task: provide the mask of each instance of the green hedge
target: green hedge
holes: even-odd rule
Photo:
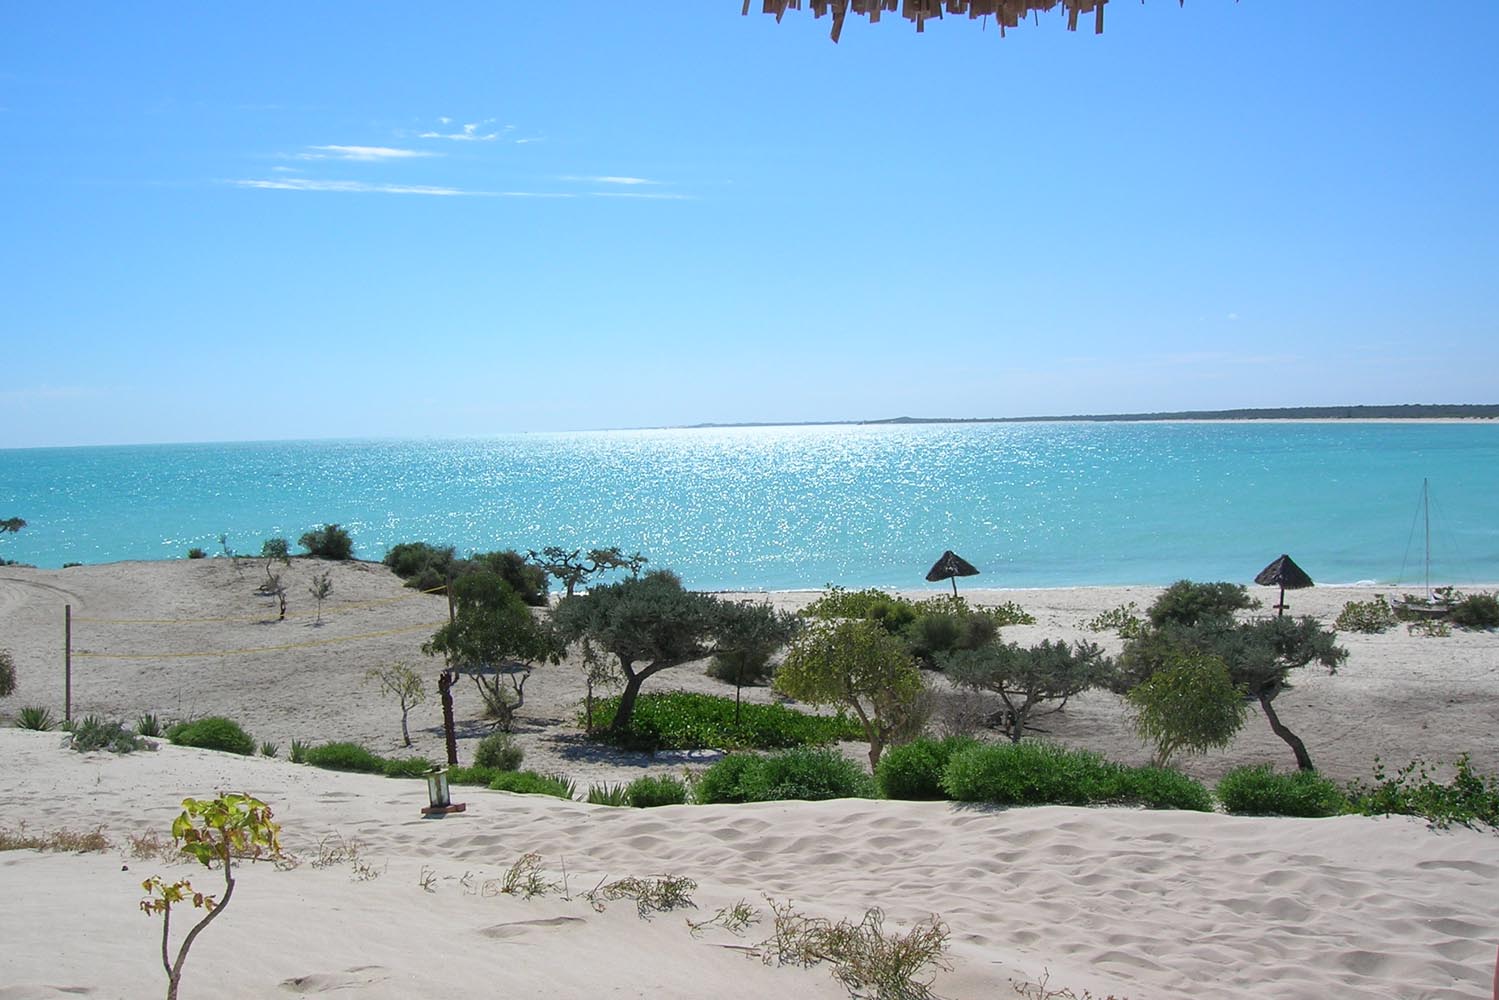
[[[1342,814],[1350,809],[1346,794],[1335,783],[1310,771],[1278,773],[1269,764],[1233,769],[1224,775],[1217,787],[1217,795],[1227,811],[1234,814],[1303,817],[1324,817]]]
[[[942,776],[954,752],[977,746],[978,742],[971,737],[957,736],[941,740],[925,738],[887,749],[882,755],[874,776],[880,795],[888,799],[919,800],[940,800],[948,797],[941,784]]]
[[[384,759],[358,744],[350,742],[335,742],[309,748],[304,753],[304,763],[320,768],[362,773],[385,774],[386,763]]]
[[[256,752],[256,744],[250,735],[234,721],[224,717],[211,716],[175,725],[167,730],[167,740],[175,745],[222,751],[248,756]]]
[[[1091,752],[1069,750],[1048,743],[1026,742],[1017,744],[981,745],[954,753],[942,778],[942,789],[954,800],[1011,805],[1067,804],[1080,805],[1107,803],[1143,805],[1148,807],[1212,811],[1212,797],[1206,788],[1187,776],[1161,768],[1127,768]]]
[[[721,749],[726,750],[776,749],[864,738],[861,726],[844,716],[816,716],[778,705],[742,704],[736,723],[734,699],[721,696],[683,692],[641,694],[636,704],[628,730],[617,734],[608,729],[620,702],[617,696],[599,700],[594,706],[592,727],[601,738],[626,748],[652,752],[663,750]]]
[[[679,778],[668,776],[643,776],[630,783],[624,793],[628,805],[637,808],[649,808],[667,805],[683,804],[687,801],[688,789]]]
[[[535,794],[546,795],[564,799],[572,799],[575,791],[572,781],[560,776],[544,776],[532,771],[506,771],[497,773],[488,786],[492,790],[506,791],[523,794]]]
[[[695,789],[695,800],[704,804],[789,800],[823,800],[839,798],[874,798],[875,790],[873,781],[858,764],[832,750],[815,748],[796,748],[774,755],[731,754],[711,766],[699,780]]]

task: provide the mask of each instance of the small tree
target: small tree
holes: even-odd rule
[[[516,712],[524,705],[524,687],[536,662],[560,660],[561,648],[552,630],[535,616],[507,582],[494,573],[478,572],[463,576],[453,583],[454,619],[440,628],[422,648],[429,655],[443,655],[451,667],[472,676],[489,714],[496,719],[500,728],[509,732]]]
[[[589,550],[585,556],[581,549],[567,550],[559,546],[547,546],[539,553],[534,550],[529,551],[528,556],[540,569],[563,585],[565,597],[573,597],[576,589],[592,578],[598,578],[612,570],[627,569],[634,579],[649,560],[639,552],[626,557],[619,546]]]
[[[1084,641],[1071,646],[1064,642],[1045,641],[1029,648],[995,641],[973,650],[961,650],[941,658],[942,669],[954,683],[973,689],[990,691],[998,695],[1005,706],[1000,722],[1012,742],[1019,742],[1034,715],[1045,715],[1062,710],[1069,698],[1106,681],[1114,666],[1096,644]],[[1057,703],[1042,712],[1039,707],[1050,702]]]
[[[763,683],[769,679],[771,657],[795,635],[800,620],[793,615],[778,611],[765,604],[743,604],[737,613],[727,616],[718,632],[712,659],[707,671],[708,675],[736,686],[736,724],[740,718],[742,687],[747,684]]]
[[[287,589],[279,574],[268,572],[267,579],[261,583],[257,592],[263,595],[276,598],[279,612],[278,620],[284,620],[287,606]]]
[[[710,596],[685,590],[679,578],[668,570],[658,570],[640,577],[598,587],[560,602],[552,619],[565,642],[583,641],[616,658],[625,682],[611,729],[616,732],[628,730],[640,689],[646,680],[665,669],[707,656],[710,651],[708,644],[731,613],[724,603]]]
[[[16,670],[12,654],[7,650],[0,650],[0,697],[7,697],[14,693],[17,682]]]
[[[317,558],[339,561],[345,561],[353,558],[353,543],[350,534],[338,524],[334,523],[307,531],[300,538],[298,544],[307,549],[308,553]]]
[[[1134,727],[1142,740],[1155,746],[1154,764],[1164,767],[1175,752],[1200,753],[1227,746],[1242,726],[1248,710],[1243,691],[1235,687],[1227,667],[1219,657],[1203,653],[1183,653],[1128,692],[1127,699],[1135,711]]]
[[[158,876],[149,877],[141,885],[148,896],[139,903],[146,915],[162,914],[163,923],[161,957],[168,980],[166,1000],[176,1000],[187,955],[196,937],[228,906],[236,885],[232,867],[235,859],[280,856],[279,825],[273,822],[270,808],[263,802],[245,794],[222,794],[211,800],[184,799],[182,812],[172,825],[172,835],[182,851],[209,869],[216,862],[223,874],[225,885],[222,900],[195,890],[186,878],[168,885]],[[187,902],[208,912],[185,935],[174,961],[169,960],[170,923],[173,905]]]
[[[920,673],[904,644],[874,621],[862,619],[814,624],[795,639],[774,678],[774,688],[783,694],[815,705],[848,708],[858,717],[870,746],[869,757],[871,768],[876,767],[885,746],[914,736],[912,722],[917,714],[924,691]]]
[[[19,517],[10,517],[0,521],[0,534],[14,534],[18,532],[27,525],[26,521]],[[0,565],[7,565],[10,561],[0,557]]]
[[[365,675],[379,684],[381,693],[397,699],[401,709],[401,728],[404,745],[408,747],[412,745],[408,727],[409,710],[425,702],[425,689],[421,678],[409,664],[403,661],[372,668]]]
[[[316,624],[321,624],[321,604],[333,593],[333,586],[330,572],[325,572],[321,574],[314,574],[308,589],[311,596],[313,596],[317,604]]]
[[[290,565],[289,544],[285,538],[278,537],[265,540],[262,547],[261,556],[265,561],[265,570],[268,582],[272,576],[272,566],[277,560],[288,566]]]

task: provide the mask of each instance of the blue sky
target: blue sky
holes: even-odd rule
[[[8,349],[0,399],[0,447],[323,437],[417,437],[715,422],[1012,415],[1350,403],[1493,402],[1499,399],[1499,197],[1496,193],[1499,7],[1202,0],[1110,4],[1105,34],[1068,33],[1059,14],[1008,33],[952,17],[919,34],[894,15],[873,26],[852,17],[838,46],[808,12],[740,17],[738,0],[661,4],[105,4],[12,3],[0,8],[0,328]]]

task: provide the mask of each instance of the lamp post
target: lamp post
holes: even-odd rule
[[[452,803],[446,767],[435,767],[426,772],[426,779],[430,805],[420,810],[425,817],[442,816],[451,813],[466,811],[466,803]]]

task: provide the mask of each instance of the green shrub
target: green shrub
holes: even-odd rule
[[[761,758],[752,754],[729,754],[713,764],[702,775],[694,787],[694,800],[701,804],[740,803],[756,801]]]
[[[1127,768],[1089,752],[1069,750],[1049,743],[1021,743],[981,745],[954,753],[942,778],[943,789],[955,800],[1017,805],[1115,803],[1202,810],[1211,809],[1211,797],[1199,783],[1177,773],[1157,768]]]
[[[279,753],[279,747],[274,743],[270,741],[263,741],[259,748],[261,756],[268,758],[276,758]]]
[[[1347,601],[1334,624],[1335,629],[1339,631],[1372,634],[1382,633],[1395,626],[1399,622],[1395,612],[1383,595],[1377,593],[1371,601]]]
[[[474,554],[454,566],[455,572],[462,573],[478,571],[494,573],[504,580],[526,605],[543,608],[548,602],[547,577],[545,571],[514,549]]]
[[[298,543],[313,557],[330,560],[343,561],[351,559],[353,555],[353,542],[348,532],[335,523],[310,530],[301,536]]]
[[[200,547],[191,547],[187,553],[187,558],[191,560],[197,560],[206,558],[206,553],[204,549]]]
[[[224,717],[212,716],[175,725],[167,731],[167,739],[175,745],[222,751],[248,756],[254,754],[256,747],[252,738],[234,721]]]
[[[435,765],[431,760],[424,757],[410,757],[387,759],[383,760],[381,771],[386,777],[397,778],[423,778]]]
[[[70,735],[70,747],[76,751],[87,752],[105,750],[116,753],[129,753],[143,748],[145,744],[143,740],[128,731],[122,722],[102,719],[93,715],[88,715],[74,725]]]
[[[631,782],[626,791],[626,797],[629,805],[636,808],[647,808],[668,805],[684,804],[687,800],[687,787],[679,778],[668,776],[644,776]]]
[[[488,787],[493,790],[506,791],[523,794],[534,794],[547,795],[564,799],[571,799],[575,792],[574,784],[563,776],[543,776],[532,771],[514,771],[512,772],[499,772],[493,779]]]
[[[50,731],[56,728],[57,723],[49,708],[34,706],[27,706],[20,709],[15,722],[16,727],[23,730],[44,731]]]
[[[17,675],[13,657],[8,651],[0,650],[0,697],[7,697],[14,693],[17,682]]]
[[[505,733],[492,733],[479,741],[474,754],[474,762],[475,766],[501,771],[515,771],[519,769],[524,756],[522,748],[515,743],[510,735]]]
[[[586,801],[591,804],[619,807],[629,806],[628,788],[623,784],[615,784],[603,783],[601,784],[591,784],[587,793]]]
[[[487,787],[501,775],[506,773],[493,768],[474,766],[469,767],[461,766],[455,766],[447,768],[447,774],[450,785],[463,785]]]
[[[1249,595],[1244,585],[1224,582],[1201,583],[1182,579],[1169,586],[1146,612],[1151,624],[1158,626],[1166,624],[1195,625],[1202,621],[1230,617],[1236,611],[1258,607],[1260,603]]]
[[[1094,632],[1112,631],[1118,634],[1121,638],[1130,639],[1138,635],[1143,625],[1143,621],[1138,614],[1138,607],[1135,602],[1129,602],[1099,614],[1093,618],[1082,623],[1082,627]]]
[[[1223,776],[1217,787],[1218,798],[1228,812],[1243,815],[1268,815],[1302,817],[1322,817],[1338,815],[1348,811],[1348,799],[1335,783],[1310,771],[1278,773],[1268,764],[1233,769]]]
[[[163,737],[163,728],[158,717],[152,713],[142,713],[137,720],[135,730],[137,734],[144,737],[159,738]]]
[[[1491,629],[1499,627],[1499,598],[1492,594],[1481,593],[1464,596],[1454,604],[1450,616],[1452,622],[1462,628],[1475,629]]]
[[[628,728],[622,732],[612,732],[609,727],[617,711],[619,697],[599,699],[593,705],[593,728],[601,737],[626,748],[651,752],[664,749],[774,749],[863,738],[861,726],[843,716],[815,716],[778,705],[742,704],[739,708],[739,720],[735,722],[735,700],[727,697],[685,692],[645,693],[639,697]]]
[[[1186,651],[1171,655],[1162,668],[1129,691],[1126,698],[1135,713],[1133,724],[1141,740],[1155,746],[1155,763],[1163,766],[1175,752],[1200,753],[1227,746],[1244,723],[1247,711],[1244,691],[1236,687],[1223,660],[1210,654]]]
[[[1367,815],[1411,815],[1424,817],[1433,827],[1446,828],[1453,823],[1469,826],[1481,824],[1499,828],[1499,777],[1481,775],[1474,771],[1468,753],[1457,759],[1454,777],[1446,784],[1434,780],[1429,764],[1418,758],[1399,770],[1393,777],[1388,775],[1382,762],[1376,757],[1373,784],[1366,784],[1357,780],[1350,783],[1348,791],[1352,811]]]
[[[360,745],[350,742],[334,742],[308,748],[304,752],[304,763],[317,767],[334,770],[379,774],[383,774],[386,762],[382,758]]]
[[[407,587],[423,591],[444,592],[447,584],[454,571],[457,562],[453,547],[437,547],[424,542],[404,542],[391,547],[382,560],[396,575],[405,580]]]
[[[938,800],[948,798],[940,780],[954,752],[978,745],[977,741],[968,736],[954,736],[940,740],[921,738],[910,743],[890,748],[883,754],[874,776],[880,795],[888,799],[921,800]]]

